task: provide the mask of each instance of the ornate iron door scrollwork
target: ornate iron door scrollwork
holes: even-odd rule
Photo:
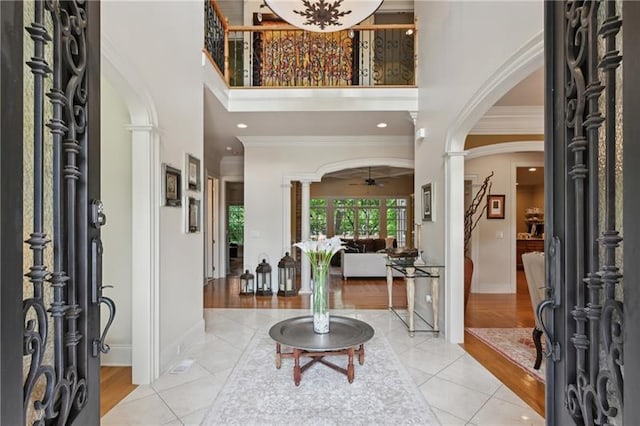
[[[91,85],[88,76],[89,51],[88,44],[89,7],[99,8],[99,2],[39,0],[25,3],[25,13],[33,9],[33,16],[24,15],[32,22],[26,29],[33,42],[33,55],[27,63],[33,75],[33,139],[24,141],[25,145],[32,145],[33,163],[26,169],[33,168],[33,194],[24,194],[25,198],[33,196],[26,204],[33,206],[33,227],[26,242],[31,252],[32,261],[27,273],[31,288],[24,291],[27,296],[23,301],[24,345],[27,372],[24,384],[24,417],[27,424],[69,424],[78,419],[98,419],[99,413],[80,416],[85,407],[96,411],[95,397],[100,391],[89,391],[90,386],[99,386],[95,379],[98,365],[87,356],[92,339],[92,324],[99,320],[99,306],[88,299],[89,278],[86,273],[90,254],[87,249],[88,220],[86,200],[90,191],[88,182],[100,172],[89,168],[89,146],[99,146],[99,139],[93,140],[89,137],[89,95],[99,102],[99,90],[91,93],[89,89],[99,74],[94,71]],[[45,231],[45,221],[51,221],[52,230]],[[99,150],[92,149],[91,156],[99,155]],[[99,116],[99,108],[91,112]],[[51,104],[45,105],[45,96]]]
[[[542,303],[555,309],[549,314],[553,324],[548,341],[553,362],[548,378],[553,396],[547,399],[549,423],[566,423],[570,417],[576,424],[593,425],[623,425],[624,396],[624,290],[622,276],[622,151],[624,145],[622,139],[622,15],[623,1],[581,1],[547,2],[547,8],[552,10],[545,30],[553,32],[553,46],[547,46],[552,78],[546,93],[553,97],[551,114],[552,143],[546,145],[553,153],[551,159],[553,190],[562,194],[548,194],[547,198],[554,207],[550,212],[556,252],[550,259],[549,299]],[[544,308],[541,304],[538,311],[541,315]]]
[[[575,268],[576,301],[571,313],[576,325],[572,340],[575,350],[576,374],[567,387],[567,406],[574,420],[586,424],[608,424],[617,417],[622,408],[622,343],[624,327],[621,302],[616,299],[616,290],[622,277],[616,263],[616,249],[622,240],[616,228],[616,77],[615,73],[622,60],[616,45],[616,36],[623,24],[614,1],[572,1],[567,4],[566,56],[570,74],[567,82],[566,105],[569,149],[573,154],[573,164],[569,175],[573,178],[576,210],[575,244],[585,255],[584,259],[579,258]],[[600,193],[598,168],[601,154],[606,162],[603,177],[605,181],[604,194]],[[605,210],[604,230],[600,233],[599,208]],[[604,122],[605,139],[600,153],[600,128]],[[604,53],[600,53],[598,47],[598,36],[605,40]],[[604,115],[600,110],[599,100],[602,95],[606,97]],[[604,21],[598,23],[599,8],[604,9]],[[605,76],[601,82],[600,69]],[[599,205],[602,194],[604,203]],[[603,246],[602,255],[598,243]]]

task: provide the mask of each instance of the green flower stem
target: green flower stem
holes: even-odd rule
[[[315,313],[326,314],[328,310],[327,274],[329,269],[328,264],[322,264],[312,263],[314,283],[313,300],[313,312]]]

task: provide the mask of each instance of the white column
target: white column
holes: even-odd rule
[[[136,384],[149,384],[159,376],[159,261],[159,207],[161,203],[157,196],[161,193],[159,186],[160,181],[159,142],[158,129],[150,125],[130,125],[132,148],[132,282],[131,296],[134,301],[131,314],[132,324],[131,359],[132,365],[132,382]]]
[[[447,341],[454,343],[462,343],[464,338],[464,189],[464,158],[465,152],[451,152],[446,154],[445,161],[445,206],[447,219],[445,225],[445,330]]]
[[[310,181],[306,180],[301,181],[302,186],[301,195],[301,237],[302,241],[308,240],[310,236]],[[311,294],[310,275],[310,264],[307,256],[303,255],[301,259],[301,288],[299,293],[304,294]]]
[[[283,253],[281,253],[281,257],[285,255],[285,252],[289,252],[291,249],[291,216],[291,186],[292,186],[290,181],[286,181],[281,185],[282,189],[283,210],[282,237],[282,241]],[[289,254],[293,256],[293,252]]]
[[[218,230],[220,251],[219,252],[219,271],[220,277],[226,277],[229,261],[228,256],[229,252],[227,230],[226,224],[227,222],[227,205],[226,198],[227,180],[222,176],[220,187],[218,194],[219,203],[218,214]]]

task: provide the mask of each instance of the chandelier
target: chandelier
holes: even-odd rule
[[[265,4],[282,19],[294,26],[304,30],[316,32],[333,32],[347,29],[358,24],[375,12],[381,4],[383,0],[264,0]]]

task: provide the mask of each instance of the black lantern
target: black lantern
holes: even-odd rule
[[[257,282],[256,291],[256,295],[266,295],[270,296],[274,293],[272,292],[271,279],[271,275],[272,269],[270,265],[263,259],[256,269]]]
[[[254,275],[250,273],[248,269],[244,273],[240,275],[240,295],[254,295]]]
[[[296,275],[295,260],[286,252],[285,256],[278,262],[278,296],[293,296],[297,294]]]

